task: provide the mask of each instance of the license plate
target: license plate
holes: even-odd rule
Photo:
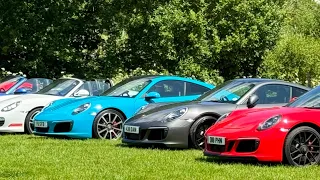
[[[223,145],[225,145],[225,138],[224,137],[210,136],[209,136],[207,140],[208,142],[208,144]]]
[[[139,133],[139,126],[131,126],[125,125],[124,127],[124,131],[128,133],[140,134]]]
[[[35,121],[35,127],[39,127],[46,128],[48,126],[47,123],[48,122],[42,121]]]

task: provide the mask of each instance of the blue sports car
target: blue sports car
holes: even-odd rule
[[[125,120],[131,117],[144,106],[150,103],[161,102],[179,102],[193,100],[209,90],[213,89],[216,86],[199,81],[181,77],[173,76],[150,75],[152,76],[142,76],[130,78],[121,82],[109,89],[100,96],[70,99],[63,99],[54,101],[45,107],[39,114],[34,117],[34,123],[35,129],[34,134],[48,136],[65,136],[73,138],[89,138],[116,139],[120,138],[122,134],[122,127]]]

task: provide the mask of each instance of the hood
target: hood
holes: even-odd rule
[[[112,101],[112,103],[118,102],[120,100],[124,100],[124,98],[115,97],[107,96],[90,96],[88,97],[84,97],[70,98],[58,100],[53,102],[52,105],[46,108],[45,112],[52,111],[60,110],[67,111],[72,110],[86,103],[91,103],[91,106],[95,106],[104,103]]]
[[[178,109],[186,107],[190,109],[194,108],[195,109],[202,109],[203,111],[207,111],[209,108],[211,112],[213,109],[211,108],[216,107],[223,107],[231,105],[228,103],[211,102],[205,101],[185,101],[187,102],[169,103],[156,103],[148,105],[145,109],[141,110],[136,116],[136,118],[138,118],[142,116],[154,115],[154,113],[158,113],[169,112],[174,111],[174,109]],[[150,109],[149,107],[150,105]]]
[[[232,112],[228,117],[215,125],[213,127],[219,128],[224,127],[222,128],[237,129],[247,129],[251,128],[256,127],[261,123],[272,117],[277,115],[281,115],[283,119],[289,116],[295,116],[302,113],[309,112],[313,112],[316,110],[312,109],[303,108],[281,107],[274,107],[272,108],[254,108],[246,110],[241,110]]]
[[[64,111],[66,107],[68,108],[70,107],[74,109],[74,107],[77,107],[83,104],[91,102],[89,103],[92,103],[95,99],[99,98],[96,96],[91,96],[87,97],[80,97],[74,98],[76,97],[67,98],[54,101],[52,103],[49,107],[47,107],[45,111],[53,111],[61,109],[61,107]]]
[[[4,95],[0,96],[0,102],[3,101],[13,98],[19,97],[23,95],[10,95],[2,94]],[[24,96],[25,96],[25,95],[24,94]]]

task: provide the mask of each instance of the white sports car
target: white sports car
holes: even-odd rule
[[[108,89],[112,86],[112,83],[105,81],[85,81],[80,79],[72,78],[62,78],[57,80],[56,80],[51,84],[45,87],[41,90],[36,93],[32,94],[22,95],[8,95],[0,98],[0,132],[25,132],[31,134],[34,128],[33,121],[34,116],[40,112],[44,107],[48,105],[53,101],[58,99],[79,97],[100,95],[100,94]]]

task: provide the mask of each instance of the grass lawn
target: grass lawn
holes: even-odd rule
[[[219,163],[209,160],[202,155],[202,151],[194,150],[167,150],[147,149],[123,147],[119,141],[97,140],[67,140],[38,137],[31,135],[0,135],[0,150],[1,154],[0,163],[0,179],[106,179],[218,179],[220,180],[231,179],[317,179],[320,175],[320,167],[316,166],[304,168],[298,168],[281,165],[272,165],[272,166],[253,164],[229,163]]]

